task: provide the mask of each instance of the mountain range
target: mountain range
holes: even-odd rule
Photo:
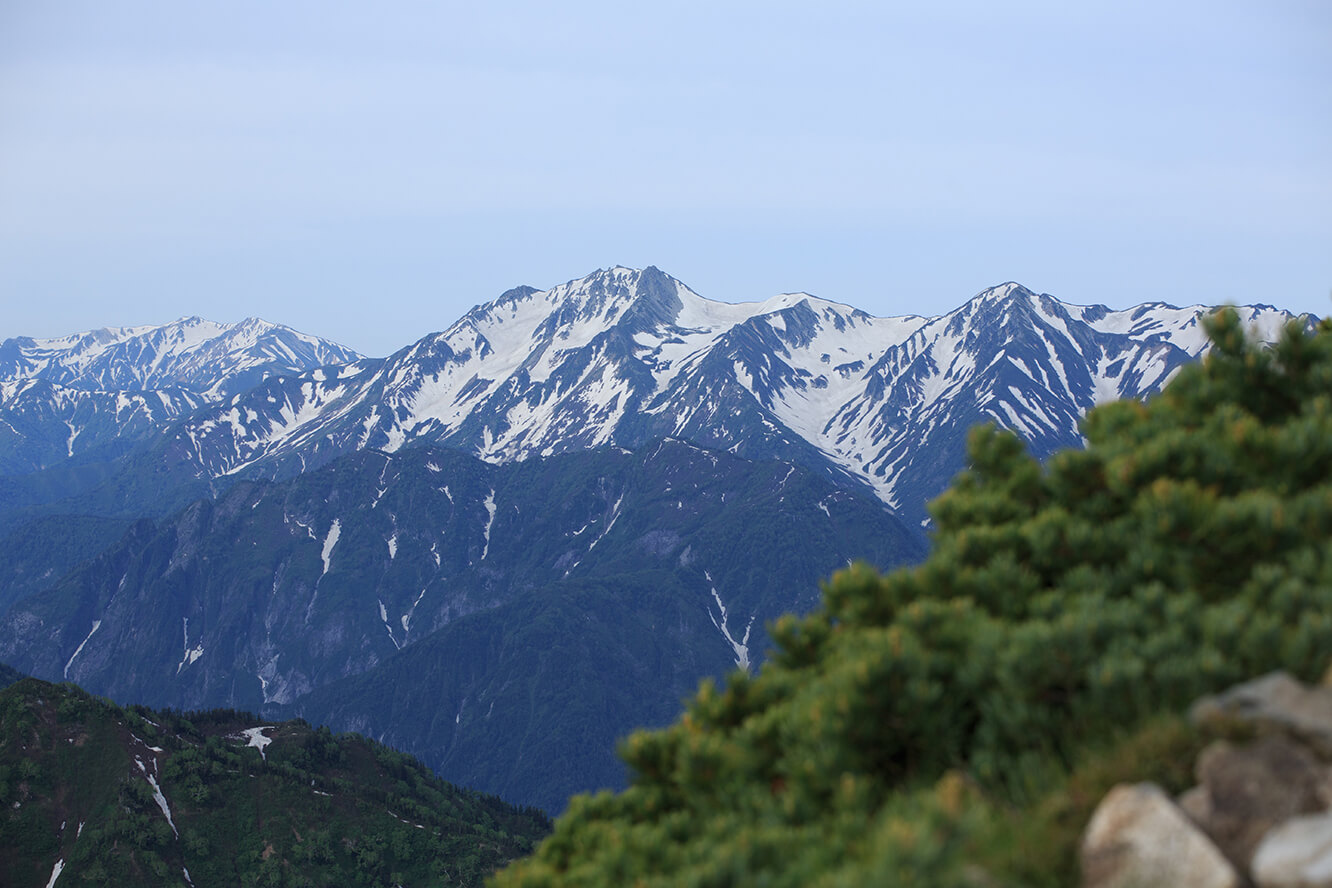
[[[632,448],[669,436],[753,459],[780,458],[872,492],[910,521],[924,519],[923,503],[942,489],[962,464],[965,430],[981,420],[1016,429],[1038,455],[1080,442],[1077,420],[1090,406],[1109,399],[1147,396],[1207,345],[1197,319],[1206,309],[1147,304],[1124,310],[1070,305],[1010,283],[987,289],[945,316],[882,318],[805,294],[785,294],[761,303],[730,304],[705,299],[659,270],[616,267],[543,291],[519,287],[385,359],[362,359],[335,345],[251,320],[227,330],[193,318],[162,328],[100,331],[59,340],[7,340],[1,347],[0,452],[12,461],[44,444],[44,461],[27,458],[32,469],[55,467],[110,440],[144,442],[159,472],[179,481],[291,476],[366,447],[391,452],[413,443],[439,444],[498,463],[610,445]],[[1239,309],[1260,337],[1271,340],[1290,314],[1262,304]],[[66,391],[116,391],[116,398],[93,406]],[[95,483],[55,485],[55,495],[84,494],[107,479],[99,474]],[[158,402],[130,409],[127,400],[151,391]],[[62,389],[32,391],[39,379]],[[111,502],[133,513],[141,503]]]
[[[237,705],[362,731],[419,756],[445,777],[555,811],[573,791],[622,784],[613,741],[635,726],[667,723],[700,678],[761,663],[768,619],[815,605],[818,581],[851,559],[886,568],[919,560],[928,544],[926,503],[964,464],[966,430],[984,420],[1014,429],[1038,457],[1080,442],[1079,416],[1102,400],[1148,396],[1206,348],[1201,308],[1073,306],[1011,283],[987,289],[944,317],[880,318],[802,293],[742,305],[709,301],[659,270],[615,267],[545,291],[519,287],[385,359],[368,359],[321,340],[251,319],[232,328],[190,318],[162,328],[119,328],[52,340],[10,339],[0,345],[0,644],[0,659],[42,678],[75,680],[114,699],[182,708]],[[1295,317],[1268,306],[1249,306],[1240,316],[1267,341]]]
[[[229,326],[197,318],[185,318],[163,326],[108,328],[53,339],[11,338],[0,342],[0,526],[6,526],[8,516],[99,487],[145,450],[172,425],[196,411],[275,375],[302,373],[324,365],[341,365],[361,357],[340,345],[253,317]],[[151,511],[160,491],[132,496],[124,514]],[[55,507],[55,511],[97,512],[106,510],[74,503]]]
[[[254,317],[229,326],[190,316],[162,326],[106,328],[53,339],[12,338],[0,343],[0,380],[39,379],[85,391],[133,391],[182,389],[212,401],[247,389],[268,376],[299,372],[314,367],[352,362],[362,357],[348,348]]]

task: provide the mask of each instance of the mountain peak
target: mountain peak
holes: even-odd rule
[[[1019,283],[1012,281],[1008,281],[982,290],[972,298],[971,303],[986,303],[1007,300],[1019,300],[1030,301],[1037,298],[1037,294]]]
[[[674,323],[684,306],[680,296],[681,283],[653,266],[649,266],[639,273],[632,294],[632,304],[621,315],[620,324],[631,332],[645,331]]]

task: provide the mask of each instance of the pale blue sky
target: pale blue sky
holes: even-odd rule
[[[1325,314],[1332,311],[1332,4],[1324,0],[884,3],[680,2],[639,9],[630,3],[256,2],[0,0],[0,335],[50,336],[111,324],[161,323],[189,313],[229,322],[255,314],[380,355],[404,346],[517,283],[548,287],[608,265],[657,265],[710,298],[741,302],[801,289],[882,315],[943,313],[989,285],[1012,279],[1074,303],[1259,301]]]

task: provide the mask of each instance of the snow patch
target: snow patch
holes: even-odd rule
[[[755,615],[751,615],[741,640],[737,642],[732,635],[728,627],[728,619],[727,610],[715,586],[710,588],[712,596],[717,605],[720,612],[720,622],[709,607],[709,615],[714,625],[721,633],[732,649],[735,654],[737,667],[748,673],[750,669],[750,660],[747,646]],[[705,571],[705,576],[711,584],[712,579],[709,573]]]
[[[492,489],[485,500],[484,505],[488,514],[487,520],[484,530],[484,543],[483,552],[481,557],[484,561],[488,554],[492,528],[497,509],[495,501],[495,491]]]
[[[321,556],[323,563],[323,572],[320,577],[328,573],[331,561],[331,555],[340,537],[340,519],[334,519],[323,543]]]
[[[310,539],[318,539],[312,527],[303,523],[299,519],[291,518],[286,519],[305,530]]]
[[[256,748],[260,751],[262,759],[266,761],[265,747],[272,742],[272,738],[265,736],[263,732],[268,730],[272,730],[275,726],[262,726],[244,730],[240,734],[247,739],[247,747],[252,747]]]
[[[202,638],[192,650],[189,645],[188,632],[188,616],[183,619],[183,631],[184,639],[183,656],[181,661],[178,665],[177,671],[177,675],[187,666],[191,665],[202,656],[204,649]]]
[[[175,826],[168,803],[156,779],[155,774],[157,766],[156,759],[152,760],[154,773],[150,773],[141,759],[135,756],[135,762],[152,788],[154,795],[154,800],[162,811],[172,829],[174,835],[178,838],[179,834]]]
[[[76,649],[65,665],[63,675],[68,680],[70,668],[75,659],[81,652],[86,644],[100,627],[102,620],[95,620],[92,625],[92,629]]]
[[[623,499],[623,493],[614,504],[611,509],[611,516],[606,526],[596,538],[589,544],[588,553],[608,534],[615,524],[621,512],[621,506]]]

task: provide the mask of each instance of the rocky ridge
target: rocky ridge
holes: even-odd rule
[[[1207,888],[1332,888],[1332,682],[1310,688],[1284,672],[1275,672],[1197,702],[1189,714],[1194,726],[1216,739],[1201,752],[1195,764],[1196,786],[1172,800],[1160,787],[1150,783],[1121,784],[1109,792],[1089,822],[1082,845],[1083,888],[1124,888],[1161,885]]]
[[[1089,408],[1113,399],[1148,397],[1208,347],[1199,322],[1213,307],[1147,303],[1122,310],[1066,303],[1011,282],[988,288],[945,315],[882,318],[802,292],[737,305],[705,298],[660,270],[614,267],[544,290],[520,286],[384,359],[361,358],[334,345],[254,320],[230,328],[193,318],[162,327],[109,329],[52,340],[10,339],[0,346],[0,451],[17,456],[0,464],[0,477],[36,473],[0,502],[0,520],[9,506],[120,514],[161,514],[162,491],[175,485],[206,485],[212,494],[238,478],[286,479],[366,448],[391,453],[414,444],[445,446],[497,464],[611,446],[636,449],[668,437],[753,460],[775,459],[822,474],[840,486],[871,492],[915,528],[929,523],[924,506],[965,463],[966,430],[985,421],[1016,430],[1037,458],[1082,444],[1079,422]],[[1242,321],[1260,340],[1271,343],[1287,322],[1311,323],[1265,304],[1239,308]],[[91,462],[104,467],[95,477],[66,477],[67,469]],[[150,388],[164,396],[140,405],[132,395]],[[90,506],[85,497],[95,489],[105,495]]]

